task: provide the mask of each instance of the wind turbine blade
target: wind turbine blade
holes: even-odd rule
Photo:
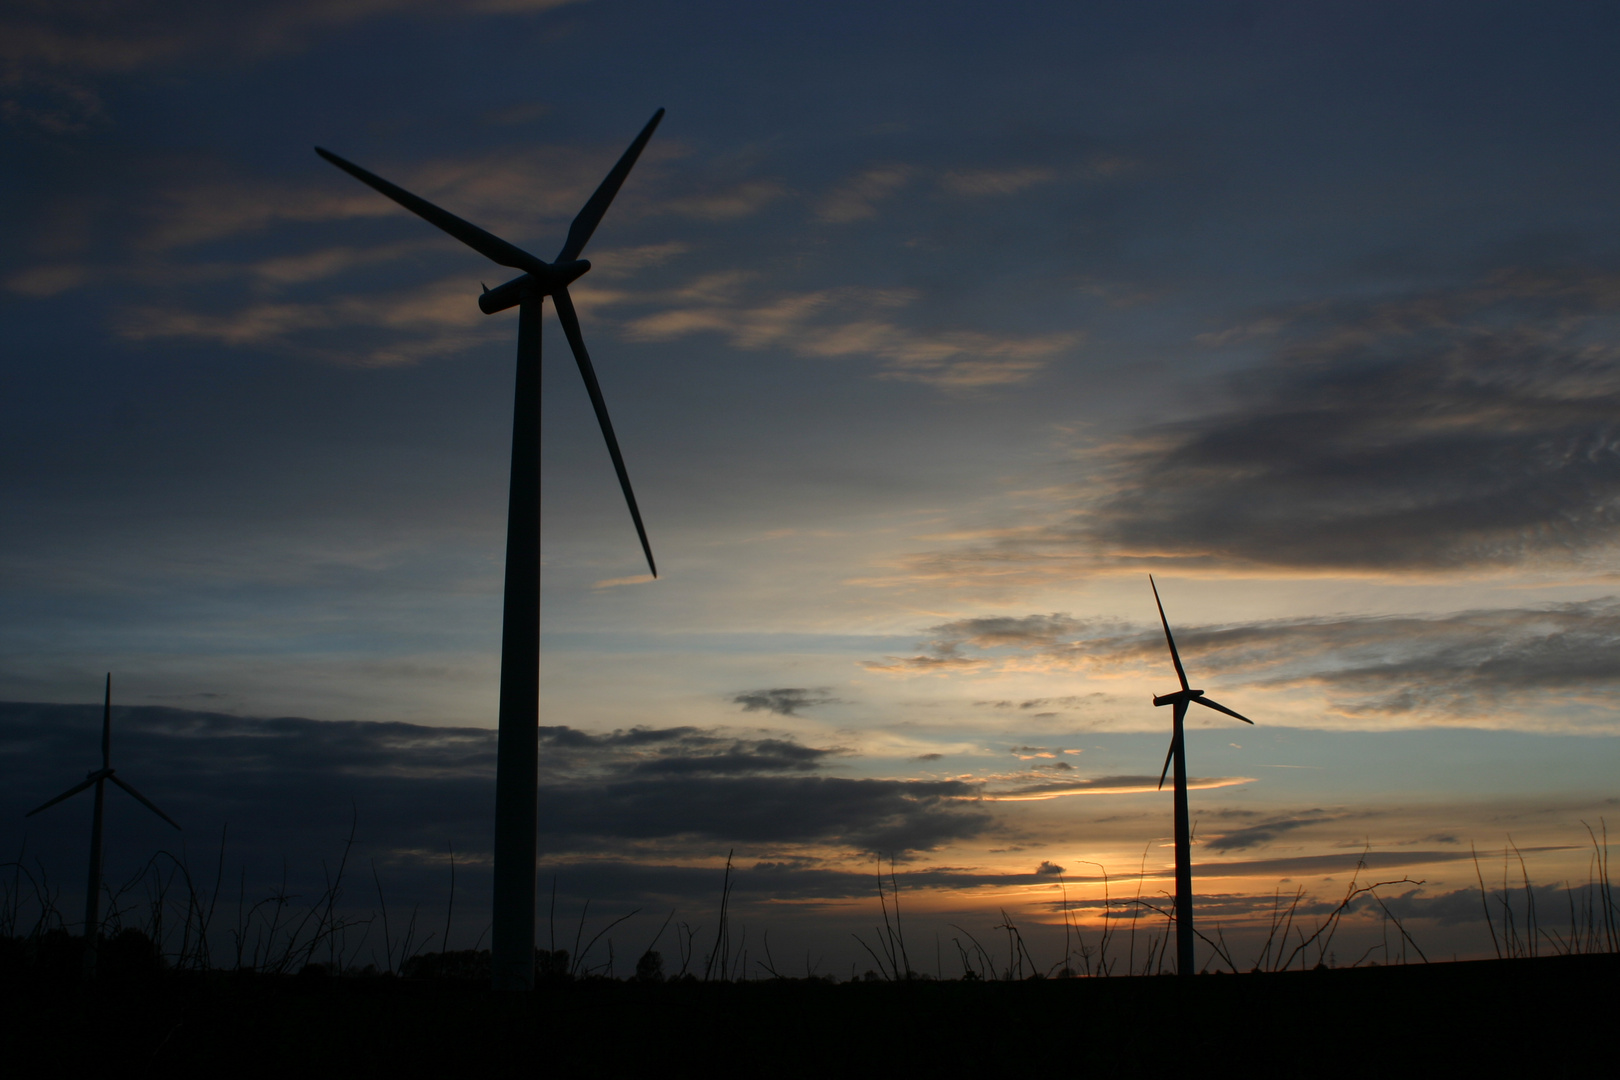
[[[560,263],[573,261],[578,258],[665,113],[660,107],[629,147],[573,221],[564,245],[555,261]]]
[[[93,786],[98,780],[103,778],[101,774],[92,774],[92,776],[61,794],[24,815],[32,816],[73,796]]]
[[[1198,697],[1191,700],[1252,725],[1253,721],[1231,709],[1205,697]]]
[[[1163,784],[1171,764],[1176,746],[1176,739],[1173,735],[1158,785],[1158,790],[1162,790]]]
[[[1152,575],[1150,573],[1150,585],[1153,590],[1172,659],[1182,689],[1187,691],[1190,687],[1167,621]]]
[[[153,803],[142,795],[129,784],[117,776],[112,774],[109,779],[165,821],[178,830],[182,830],[180,826],[170,818]]]
[[[515,246],[348,161],[317,146],[315,151],[323,158],[500,265],[533,272],[544,267],[543,261]]]
[[[560,288],[553,293],[552,299],[583,378],[605,440],[652,576],[657,578],[657,571],[643,523],[622,456],[595,373],[584,344],[576,312],[566,289]]]
[[[106,685],[104,703],[104,718],[102,738],[103,769],[110,769],[110,672],[106,678]]]

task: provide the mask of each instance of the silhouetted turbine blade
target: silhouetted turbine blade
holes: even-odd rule
[[[170,818],[153,803],[137,791],[129,784],[117,776],[113,775],[108,778],[149,809],[179,831],[180,826]]]
[[[101,774],[94,774],[90,777],[61,794],[24,815],[32,816],[73,796],[93,786],[99,779],[103,778]]]
[[[652,576],[657,577],[656,567],[642,520],[622,456],[595,373],[584,344],[576,312],[566,289],[558,289],[552,296],[561,323],[579,367],[604,437]]]
[[[1183,690],[1189,689],[1189,684],[1170,630],[1152,575],[1150,573],[1150,585],[1153,590],[1173,663]]]
[[[1173,735],[1158,785],[1158,789],[1162,790],[1163,784],[1171,765],[1176,746],[1176,737]]]
[[[1253,724],[1254,722],[1231,709],[1205,697],[1192,698],[1192,700],[1200,704],[1238,719],[1246,723]]]
[[[320,147],[315,147],[316,152],[325,159],[500,265],[533,272],[544,267],[543,261],[521,249]]]
[[[572,261],[578,258],[665,113],[664,109],[660,108],[622,156],[573,221],[564,245],[554,261],[559,263]]]

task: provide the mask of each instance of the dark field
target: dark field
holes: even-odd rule
[[[1191,1070],[1218,1075],[1410,1075],[1415,1069],[1469,1069],[1486,1076],[1523,1068],[1538,1076],[1602,1075],[1612,1070],[1620,957],[1600,955],[1264,974],[986,982],[843,983],[791,980],[732,983],[645,983],[598,980],[551,984],[528,995],[494,994],[476,983],[402,978],[158,973],[97,980],[13,978],[4,986],[3,1056],[11,1075],[63,1076],[87,1068],[115,1076],[509,1076],[545,1074],[787,1074],[1023,1072],[1030,1069]]]

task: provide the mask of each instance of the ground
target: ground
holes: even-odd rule
[[[4,1060],[50,1076],[102,1065],[125,1075],[527,1076],[562,1069],[603,1073],[659,1071],[801,1075],[906,1071],[957,1074],[969,1069],[1176,1069],[1255,1075],[1409,1074],[1418,1069],[1534,1070],[1537,1076],[1569,1076],[1592,1061],[1611,1060],[1620,956],[1578,956],[1286,973],[991,982],[833,983],[799,980],[718,984],[587,981],[546,985],[532,994],[498,994],[470,982],[376,977],[198,975],[169,972],[85,982],[75,979],[11,979],[4,990]]]

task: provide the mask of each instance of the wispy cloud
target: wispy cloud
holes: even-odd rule
[[[32,267],[15,273],[5,278],[4,288],[21,295],[38,298],[51,297],[80,287],[97,278],[96,269],[82,264],[56,263]]]
[[[953,194],[971,196],[1002,195],[1015,194],[1037,185],[1051,182],[1058,177],[1056,170],[1045,167],[1027,167],[1007,170],[963,170],[948,172],[940,180],[941,187]]]
[[[530,241],[541,224],[566,222],[579,208],[611,162],[611,150],[587,151],[574,147],[505,148],[475,157],[437,160],[400,165],[381,160],[361,163],[412,191],[521,245]],[[180,248],[260,231],[281,223],[333,222],[349,219],[410,215],[394,203],[330,168],[307,183],[272,182],[228,175],[163,185],[146,211],[145,247],[155,250]]]
[[[659,211],[707,221],[726,221],[750,216],[788,195],[788,189],[778,182],[767,180],[749,180],[728,187],[703,193],[680,195],[663,200]]]
[[[1321,695],[1338,720],[1456,723],[1490,727],[1519,726],[1532,711],[1542,727],[1612,725],[1608,696],[1620,685],[1620,598],[1605,598],[1539,607],[1474,610],[1442,615],[1335,617],[1270,620],[1238,625],[1178,625],[1175,636],[1182,656],[1210,678],[1266,691],[1301,691]],[[1113,620],[1085,620],[1062,614],[965,618],[929,628],[918,655],[866,661],[867,670],[896,675],[941,674],[992,675],[1018,671],[1069,671],[1107,678],[1163,668],[1165,643],[1158,626],[1133,627]]]
[[[875,217],[878,212],[878,204],[897,193],[906,186],[914,171],[907,165],[893,164],[870,168],[847,181],[826,195],[820,202],[818,214],[822,221],[841,224]]]
[[[915,294],[902,290],[830,290],[782,294],[751,302],[743,298],[745,280],[736,275],[719,275],[699,280],[674,298],[679,302],[660,312],[630,320],[625,332],[632,340],[661,341],[699,333],[716,333],[729,337],[734,346],[747,349],[786,348],[801,356],[833,358],[868,356],[882,361],[879,377],[925,383],[947,391],[966,391],[1027,381],[1057,356],[1075,347],[1082,337],[1074,333],[999,337],[973,330],[928,331],[905,327],[890,313],[915,301]]]
[[[103,75],[151,69],[204,52],[252,57],[302,49],[321,34],[370,19],[399,14],[458,17],[529,12],[558,7],[578,0],[471,0],[465,4],[441,0],[275,0],[247,5],[222,5],[184,1],[162,5],[116,0],[91,6],[51,4],[16,5],[0,24],[0,61]]]
[[[1222,853],[1264,846],[1295,830],[1341,820],[1344,815],[1317,810],[1312,810],[1287,816],[1276,816],[1235,829],[1200,838],[1201,845],[1214,852]]]
[[[77,134],[108,125],[111,120],[98,93],[94,88],[55,72],[30,70],[12,61],[0,69],[0,120],[10,126],[35,129],[51,135]]]
[[[1158,776],[1119,775],[1060,781],[1055,780],[1003,789],[988,788],[983,796],[986,801],[1016,802],[1021,801],[1039,801],[1078,795],[1109,795],[1155,793],[1161,790]],[[1254,778],[1238,777],[1218,777],[1214,778],[1188,778],[1188,790],[1208,790],[1230,787],[1254,782]]]
[[[460,351],[507,333],[504,327],[485,321],[463,279],[444,280],[415,290],[378,296],[348,296],[329,302],[264,302],[217,314],[151,305],[126,308],[116,325],[121,336],[129,340],[182,339],[215,342],[223,345],[286,348],[295,345],[336,362],[380,366],[407,364]],[[368,343],[349,352],[328,343],[317,344],[303,336],[345,328],[367,328],[384,332],[382,342],[370,336]]]

